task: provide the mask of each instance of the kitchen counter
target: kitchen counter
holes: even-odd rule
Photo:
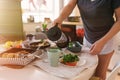
[[[82,26],[83,25],[82,22],[69,22],[65,21],[61,24],[66,25],[73,25]]]

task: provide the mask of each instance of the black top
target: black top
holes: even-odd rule
[[[78,7],[80,11],[84,26],[85,32],[85,37],[90,43],[94,43],[97,40],[104,36],[111,28],[114,23],[113,15],[114,13],[114,9],[118,8],[119,6],[120,8],[120,0],[78,0],[77,3]]]

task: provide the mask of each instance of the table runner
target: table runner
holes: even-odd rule
[[[41,60],[36,61],[34,65],[41,68],[42,69],[47,72],[53,75],[65,78],[72,78],[78,75],[79,74],[81,74],[79,73],[85,70],[85,69],[90,68],[93,66],[96,66],[97,62],[97,59],[96,61],[94,57],[96,57],[91,55],[90,55],[86,53],[82,53],[80,57],[80,59],[82,59],[86,60],[86,63],[83,65],[75,67],[66,66],[60,63],[58,67],[51,67],[48,62],[43,62],[45,61]]]

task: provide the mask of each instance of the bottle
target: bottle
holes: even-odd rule
[[[56,24],[56,25],[49,29],[46,34],[47,34],[48,39],[56,43],[56,45],[60,48],[64,48],[68,46],[69,41],[68,36],[61,31],[58,27],[58,24]]]

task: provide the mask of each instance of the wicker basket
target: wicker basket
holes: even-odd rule
[[[33,60],[36,58],[33,56],[28,56],[30,57],[26,57],[22,58],[24,57],[18,58],[4,58],[0,57],[0,65],[23,65],[23,66],[28,64]],[[8,50],[1,53],[1,54],[8,53],[14,53],[18,51],[24,50],[27,51],[32,54],[34,51],[35,50],[25,49],[16,48],[12,48]]]

